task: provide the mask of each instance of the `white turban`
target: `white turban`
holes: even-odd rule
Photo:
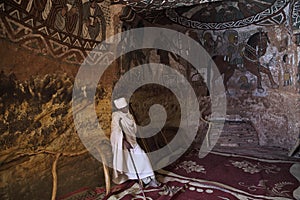
[[[122,98],[116,99],[115,98],[114,103],[117,109],[121,109],[126,107],[128,105],[126,99],[124,97],[120,97]]]

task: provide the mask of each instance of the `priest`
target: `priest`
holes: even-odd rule
[[[120,184],[128,180],[138,180],[142,182],[144,186],[157,187],[161,184],[156,180],[149,158],[137,142],[136,137],[137,130],[137,126],[132,115],[130,114],[127,101],[124,97],[113,100],[113,103],[117,110],[112,113],[111,132],[110,140],[112,145],[113,157],[113,183]]]

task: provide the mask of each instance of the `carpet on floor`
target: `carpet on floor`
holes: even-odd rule
[[[175,162],[167,167],[156,172],[157,178],[163,185],[158,188],[146,188],[143,190],[147,200],[169,200],[173,199],[184,200],[243,200],[288,200],[293,199],[300,200],[300,162],[294,161],[273,160],[261,159],[250,157],[212,152],[203,158],[198,157],[199,149],[193,149]],[[143,194],[138,185],[135,181],[129,181],[123,184],[113,187],[111,192],[105,196],[105,189],[101,188],[81,190],[58,200],[73,200],[77,199],[94,200],[98,199],[109,200],[121,199],[124,200],[143,199]]]

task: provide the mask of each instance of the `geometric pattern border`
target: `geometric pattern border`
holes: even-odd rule
[[[300,1],[295,1],[292,6],[291,16],[291,20],[292,26],[294,33],[300,33]]]
[[[138,1],[134,0],[112,0],[112,3],[115,4],[117,3],[124,4],[131,7],[134,11],[139,12],[145,12],[151,10],[161,10],[169,8],[174,8],[184,6],[190,6],[199,4],[215,2],[222,1],[222,0],[176,0],[177,1],[173,0],[142,0]]]
[[[277,0],[272,6],[265,10],[252,16],[239,20],[235,21],[220,23],[206,23],[188,19],[188,18],[181,16],[173,9],[168,9],[166,12],[166,16],[172,21],[185,27],[190,28],[204,30],[219,30],[233,28],[238,28],[247,26],[253,24],[264,24],[266,21],[266,24],[271,24],[269,23],[276,24],[281,23],[285,20],[279,20],[273,15],[279,15],[283,16],[280,18],[279,16],[279,19],[286,19],[284,9],[288,4],[290,0]]]
[[[101,44],[97,41],[85,39],[71,34],[68,34],[54,30],[40,23],[25,11],[16,6],[11,2],[9,3],[0,1],[0,37],[8,39],[13,42],[35,53],[45,55],[49,55],[54,58],[69,63],[81,65],[83,61],[88,62],[82,64],[88,64],[93,65],[103,59],[110,48],[108,44]],[[93,57],[91,57],[89,53],[93,50]],[[89,59],[85,59],[88,55]]]

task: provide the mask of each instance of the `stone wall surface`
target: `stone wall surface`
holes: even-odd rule
[[[262,146],[272,146],[279,147],[290,150],[295,144],[297,140],[299,132],[299,121],[300,117],[299,102],[299,95],[289,92],[285,92],[269,91],[268,96],[264,97],[254,97],[248,94],[239,97],[233,98],[228,99],[229,108],[228,112],[232,114],[237,114],[246,119],[251,121],[258,135],[259,143]]]
[[[102,164],[88,152],[79,137],[73,121],[72,98],[75,77],[81,64],[85,58],[92,63],[97,62],[100,56],[106,57],[104,45],[97,49],[97,55],[88,54],[104,37],[94,41],[87,38],[82,38],[80,34],[66,33],[66,30],[58,30],[47,24],[45,19],[39,22],[31,12],[25,10],[28,1],[0,2],[0,117],[0,195],[0,199],[50,199],[52,194],[53,166],[56,162],[58,181],[57,197],[85,186],[93,187],[104,185],[104,181]],[[236,22],[226,30],[222,27],[230,22],[211,24],[222,28],[210,30],[193,28],[170,21],[171,11],[166,19],[165,13],[142,13],[138,15],[131,11],[127,13],[122,11],[123,5],[109,5],[110,1],[106,0],[101,3],[106,23],[101,29],[105,28],[106,36],[110,36],[121,31],[122,23],[136,26],[144,19],[144,25],[163,27],[165,22],[167,27],[190,35],[205,48],[212,57],[217,56],[222,60],[220,67],[229,66],[223,73],[223,77],[229,74],[227,97],[227,118],[242,117],[257,131],[250,134],[260,145],[289,149],[293,147],[299,134],[300,120],[299,90],[300,86],[299,43],[291,30],[287,21],[290,7],[288,1],[279,1],[280,8],[277,13],[270,12],[260,21],[247,21],[246,26]],[[140,88],[130,100],[139,125],[146,125],[150,122],[149,109],[154,103],[163,105],[167,114],[167,120],[164,129],[168,140],[172,139],[180,123],[181,109],[176,98],[168,89],[152,85]],[[95,104],[82,100],[81,105],[91,112],[96,111],[100,126],[105,132],[96,139],[103,147],[105,157],[110,161],[111,157],[109,142],[111,114],[112,108],[111,102],[113,86],[124,71],[115,61],[105,72],[99,81]],[[158,51],[141,51],[150,62],[167,61],[175,69],[185,76],[196,92],[203,118],[209,120],[211,112],[210,106],[211,102],[204,79],[209,77],[204,77],[182,59],[176,59],[168,53],[163,52],[163,58],[159,58]],[[259,57],[250,68],[246,67],[246,58],[241,59],[247,45],[253,45],[253,55]],[[207,124],[201,119],[195,119],[201,121],[196,140],[204,140]],[[157,148],[165,145],[164,140],[160,137],[148,140],[150,146]],[[87,85],[87,89],[75,88],[80,95],[76,98],[81,98],[91,89]],[[176,10],[186,17],[191,15],[189,9],[182,11]],[[257,42],[263,38],[266,42],[265,31],[270,41],[263,44]],[[258,71],[262,78],[259,89],[258,76],[253,72]],[[262,47],[266,48],[264,55],[256,54]],[[90,115],[81,116],[88,125]],[[260,37],[247,43],[258,32]],[[261,68],[270,72],[271,76],[262,73]],[[221,145],[228,145],[232,142],[224,140]],[[155,75],[160,77],[166,74],[162,72]],[[294,21],[298,23],[300,17],[294,17]],[[181,15],[173,19],[183,19]],[[237,60],[229,60],[236,55]],[[251,142],[245,131],[245,137]],[[218,76],[216,81],[223,81]],[[225,138],[230,138],[228,131]],[[190,49],[179,49],[186,52]],[[194,18],[187,20],[196,22]],[[93,132],[96,137],[100,133]],[[174,40],[174,45],[180,43]],[[208,17],[203,19],[212,20]]]
[[[52,170],[55,159],[59,155],[57,163],[57,197],[84,187],[93,187],[103,185],[104,181],[103,168],[102,164],[86,151],[78,135],[73,123],[72,96],[74,80],[78,66],[63,63],[25,51],[17,45],[1,40],[2,46],[0,54],[4,56],[1,62],[0,85],[1,89],[0,96],[0,144],[1,152],[0,161],[1,193],[1,199],[50,199],[52,194],[53,180]],[[103,127],[105,134],[109,134],[110,130],[111,105],[105,88],[99,85],[96,101],[99,120]],[[102,136],[102,141],[108,141],[107,136]],[[79,92],[83,97],[83,92],[78,87]],[[83,106],[90,103],[82,101]],[[108,159],[110,151],[106,151]]]

